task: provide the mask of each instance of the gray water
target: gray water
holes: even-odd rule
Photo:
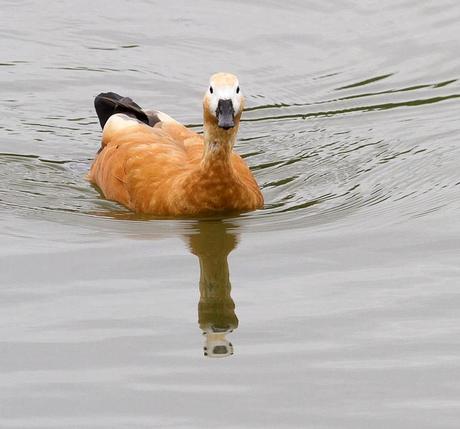
[[[459,142],[460,8],[458,1],[171,1],[1,1],[0,98],[0,428],[267,428],[457,428],[460,417],[460,146]],[[265,209],[231,218],[204,220],[167,220],[131,214],[115,203],[104,200],[84,177],[98,148],[101,134],[91,100],[100,92],[110,90],[133,97],[141,106],[160,109],[200,132],[202,98],[209,76],[219,70],[238,74],[247,105],[236,150],[244,156],[262,187],[266,202]]]

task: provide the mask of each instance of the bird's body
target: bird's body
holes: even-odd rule
[[[230,212],[244,212],[254,210],[263,206],[263,198],[256,181],[245,162],[233,149],[242,108],[242,100],[230,118],[227,106],[219,101],[214,116],[211,97],[204,96],[204,135],[199,135],[161,112],[142,111],[132,100],[119,97],[112,93],[99,95],[100,108],[96,97],[96,108],[103,127],[102,145],[88,175],[90,181],[98,186],[106,198],[116,201],[136,212],[155,214],[161,216],[199,216]],[[232,75],[219,74],[213,77],[215,82],[217,77],[225,78]]]

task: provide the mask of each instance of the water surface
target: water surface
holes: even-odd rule
[[[132,2],[4,1],[1,14],[0,224],[0,427],[5,428],[243,427],[336,428],[455,428],[460,416],[460,353],[459,234],[460,184],[458,27],[460,8],[455,1],[425,2],[280,2],[268,1]],[[84,178],[99,145],[100,129],[91,101],[101,91],[112,90],[133,97],[141,106],[157,108],[201,131],[201,100],[209,75],[222,69],[238,74],[247,105],[236,149],[248,161],[267,199],[264,209],[237,217],[206,220],[170,220],[134,215],[115,203],[104,200]]]

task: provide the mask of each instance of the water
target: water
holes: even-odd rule
[[[135,2],[2,1],[1,32],[0,249],[0,428],[292,427],[299,428],[454,428],[460,417],[460,307],[459,280],[460,231],[459,61],[458,27],[460,7],[455,1],[423,2],[280,2],[266,1]],[[267,204],[263,210],[231,218],[196,221],[159,219],[131,214],[117,204],[103,200],[84,178],[99,145],[100,131],[91,100],[101,91],[112,90],[133,97],[141,106],[158,108],[199,131],[201,127],[201,99],[210,74],[222,70],[238,74],[247,104],[237,146],[261,184]]]

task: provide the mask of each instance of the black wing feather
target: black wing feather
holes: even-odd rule
[[[139,105],[134,102],[131,98],[121,96],[113,92],[108,92],[106,93],[101,93],[95,98],[94,103],[101,127],[103,128],[108,119],[113,115],[117,113],[122,113],[136,118],[140,121],[148,125],[153,126],[159,119],[146,114]]]

